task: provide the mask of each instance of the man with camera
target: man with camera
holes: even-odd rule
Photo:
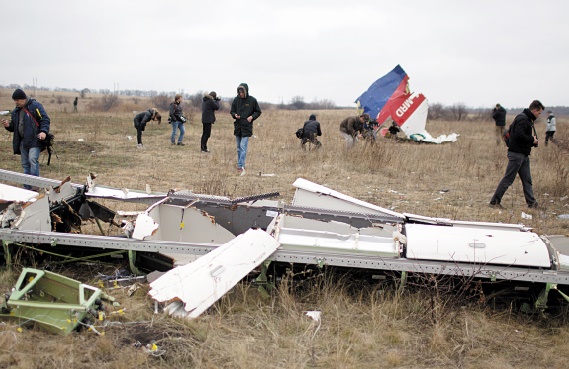
[[[185,128],[184,124],[187,120],[183,114],[183,111],[181,107],[182,95],[180,94],[175,94],[175,100],[170,104],[169,113],[169,121],[172,126],[171,142],[172,146],[176,144],[176,135],[179,128],[180,133],[178,137],[177,145],[184,146],[183,139],[185,132]]]
[[[216,119],[215,115],[215,111],[220,109],[219,103],[220,99],[217,95],[215,91],[211,91],[211,92],[203,97],[202,106],[202,119],[203,129],[201,139],[201,151],[206,153],[210,152],[207,146],[208,139],[211,135],[211,131],[212,125]]]
[[[492,116],[495,122],[495,129],[496,143],[499,144],[503,141],[502,138],[505,128],[505,124],[507,112],[498,102],[492,112]]]
[[[370,117],[368,113],[364,113],[358,116],[351,116],[343,120],[340,125],[340,132],[346,143],[346,148],[349,149],[353,147],[358,139],[363,139],[364,131],[364,127],[365,123],[369,121]]]
[[[514,120],[509,129],[510,133],[508,152],[508,163],[505,174],[498,185],[494,194],[490,202],[491,207],[502,208],[501,201],[503,196],[508,188],[514,181],[518,173],[522,182],[523,190],[526,202],[529,208],[536,208],[538,204],[534,197],[533,191],[529,157],[532,147],[538,147],[538,138],[533,124],[545,108],[539,100],[534,100],[529,107],[523,110]]]
[[[25,174],[39,176],[39,155],[41,151],[42,142],[46,139],[50,129],[50,120],[43,106],[33,98],[28,98],[24,91],[20,89],[16,89],[11,97],[17,106],[12,112],[10,121],[3,119],[2,122],[6,130],[14,133],[13,138],[13,152],[17,155],[21,155],[21,163]],[[32,189],[31,185],[23,185],[27,189]]]

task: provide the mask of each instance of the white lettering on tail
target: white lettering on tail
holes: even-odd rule
[[[402,104],[396,111],[397,118],[398,117],[402,117],[407,110],[414,104],[414,101],[413,100],[419,95],[413,95],[405,100]]]

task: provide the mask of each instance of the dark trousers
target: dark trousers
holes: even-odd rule
[[[137,142],[138,144],[142,144],[142,130],[140,128],[136,128],[137,130]]]
[[[211,123],[202,123],[203,125],[203,132],[201,138],[201,150],[203,151],[207,150],[207,142],[211,135],[211,131],[212,125]]]
[[[553,138],[555,131],[546,131],[545,144],[547,144],[549,140],[553,141]]]
[[[533,192],[530,168],[530,161],[529,157],[524,155],[524,154],[508,151],[508,157],[509,161],[503,178],[498,185],[494,194],[490,202],[492,204],[497,204],[501,203],[502,198],[506,191],[514,181],[517,173],[518,174],[522,182],[523,189],[526,202],[529,207],[532,207],[537,205]]]

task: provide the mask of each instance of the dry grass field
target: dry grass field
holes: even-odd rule
[[[144,284],[132,297],[122,289],[108,290],[126,309],[126,314],[111,314],[105,325],[98,328],[104,335],[82,332],[63,337],[54,336],[36,328],[19,331],[13,323],[0,325],[0,368],[362,368],[565,368],[569,359],[569,331],[565,309],[553,314],[526,315],[511,306],[487,304],[479,297],[469,298],[451,289],[410,288],[399,294],[391,285],[366,283],[325,273],[299,286],[285,279],[268,299],[244,281],[195,321],[184,321],[153,314],[154,307]],[[464,220],[513,223],[523,223],[541,234],[568,234],[569,221],[557,217],[569,213],[569,125],[566,117],[558,117],[557,144],[543,145],[545,127],[544,116],[536,124],[541,146],[532,151],[531,160],[534,189],[540,208],[527,209],[519,179],[502,199],[505,210],[488,208],[488,202],[505,169],[507,161],[505,144],[495,142],[493,121],[473,122],[427,122],[427,130],[433,135],[459,133],[458,142],[436,145],[380,139],[374,146],[361,142],[348,152],[338,132],[339,122],[356,110],[314,111],[321,123],[323,147],[318,151],[302,152],[294,133],[313,111],[286,111],[265,109],[254,125],[254,137],[250,140],[245,177],[237,176],[235,140],[228,108],[218,112],[208,147],[212,153],[200,153],[201,115],[195,110],[186,126],[185,146],[171,146],[166,114],[161,125],[150,123],[143,134],[144,150],[137,149],[132,113],[153,107],[147,99],[121,98],[121,105],[107,113],[91,111],[88,104],[101,97],[93,96],[80,100],[78,113],[71,113],[73,95],[58,97],[58,93],[38,91],[38,98],[51,117],[57,155],[48,167],[42,155],[41,176],[59,180],[71,175],[74,183],[82,183],[90,171],[98,174],[97,182],[109,186],[143,189],[147,183],[154,190],[189,189],[195,192],[236,197],[279,191],[284,202],[292,200],[294,179],[301,177],[374,204],[400,212]],[[98,273],[110,274],[118,266],[91,263],[72,266],[51,266],[56,271],[96,286]],[[0,156],[1,168],[21,172],[19,157],[12,154],[10,132],[0,130]],[[19,273],[13,270],[0,273],[2,291],[9,291]],[[149,355],[133,343],[145,343],[155,340],[163,355]],[[0,90],[0,109],[12,108],[11,91]],[[312,309],[322,311],[321,325],[304,315]],[[106,202],[114,210],[134,210],[136,205]],[[533,219],[522,219],[522,212],[531,215]],[[115,227],[110,234],[120,234]]]

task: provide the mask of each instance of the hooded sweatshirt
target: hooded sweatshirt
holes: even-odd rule
[[[237,88],[237,95],[232,102],[230,115],[235,119],[234,124],[234,136],[249,137],[253,135],[253,126],[252,122],[258,118],[261,114],[261,110],[257,101],[254,97],[249,95],[248,86],[246,83],[241,83]],[[239,89],[244,89],[245,93],[244,99],[239,96]],[[252,117],[252,121],[248,123],[247,119],[250,115]],[[240,119],[236,117],[240,115]]]

